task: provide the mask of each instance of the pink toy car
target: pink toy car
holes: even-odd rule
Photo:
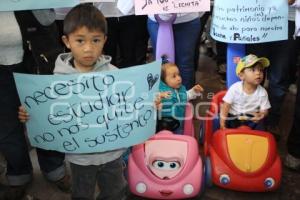
[[[136,195],[148,198],[161,199],[187,199],[196,196],[200,191],[202,184],[202,162],[199,154],[197,141],[193,137],[185,135],[176,135],[169,131],[161,131],[142,144],[137,145],[133,147],[131,155],[129,156],[128,169],[128,180],[131,192]]]

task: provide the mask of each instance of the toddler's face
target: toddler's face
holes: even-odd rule
[[[254,66],[250,67],[249,67],[245,69],[241,72],[241,77],[240,75],[241,80],[242,80],[252,85],[256,85],[254,86],[260,85],[263,80],[264,73],[264,69],[262,65],[260,63],[256,63]]]
[[[172,88],[176,89],[180,88],[181,84],[182,84],[182,80],[180,74],[180,73],[177,67],[173,66],[166,68],[166,75],[165,80],[166,84]]]
[[[79,28],[75,31],[72,33],[68,35],[68,37],[63,38],[65,44],[71,51],[74,58],[75,67],[81,72],[90,71],[93,67],[98,58],[102,55],[102,50],[104,46],[106,39],[106,37],[104,33],[100,31],[94,30],[92,31],[88,29],[84,26]]]

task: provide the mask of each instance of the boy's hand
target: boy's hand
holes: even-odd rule
[[[221,115],[220,117],[220,129],[223,130],[221,129],[226,129],[226,118],[222,117]]]
[[[202,86],[198,84],[194,86],[193,89],[195,93],[200,93],[204,91],[205,90],[201,87]]]
[[[29,120],[29,115],[26,110],[23,106],[19,106],[18,115],[18,119],[19,117],[20,122],[25,123]]]
[[[290,5],[294,4],[295,0],[288,0],[288,4]]]
[[[251,122],[252,121],[256,123],[263,119],[265,117],[265,113],[263,112],[258,112],[254,113],[250,113],[253,114],[254,117],[251,118]]]
[[[221,121],[220,125],[220,129],[226,129],[225,123],[222,123]]]

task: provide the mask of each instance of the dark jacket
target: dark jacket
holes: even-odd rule
[[[55,21],[51,24],[47,26],[43,26],[36,18],[31,11],[15,11],[15,16],[18,23],[19,24],[23,42],[24,56],[23,63],[27,73],[38,74],[52,74],[54,69],[55,61],[58,55],[63,52],[63,47],[60,43],[57,29]]]

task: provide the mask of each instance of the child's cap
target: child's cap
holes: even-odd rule
[[[237,75],[244,69],[253,66],[255,63],[260,62],[263,67],[264,68],[268,67],[270,64],[269,60],[267,58],[263,57],[258,58],[256,55],[250,54],[240,59],[237,65],[236,69],[236,73]]]

